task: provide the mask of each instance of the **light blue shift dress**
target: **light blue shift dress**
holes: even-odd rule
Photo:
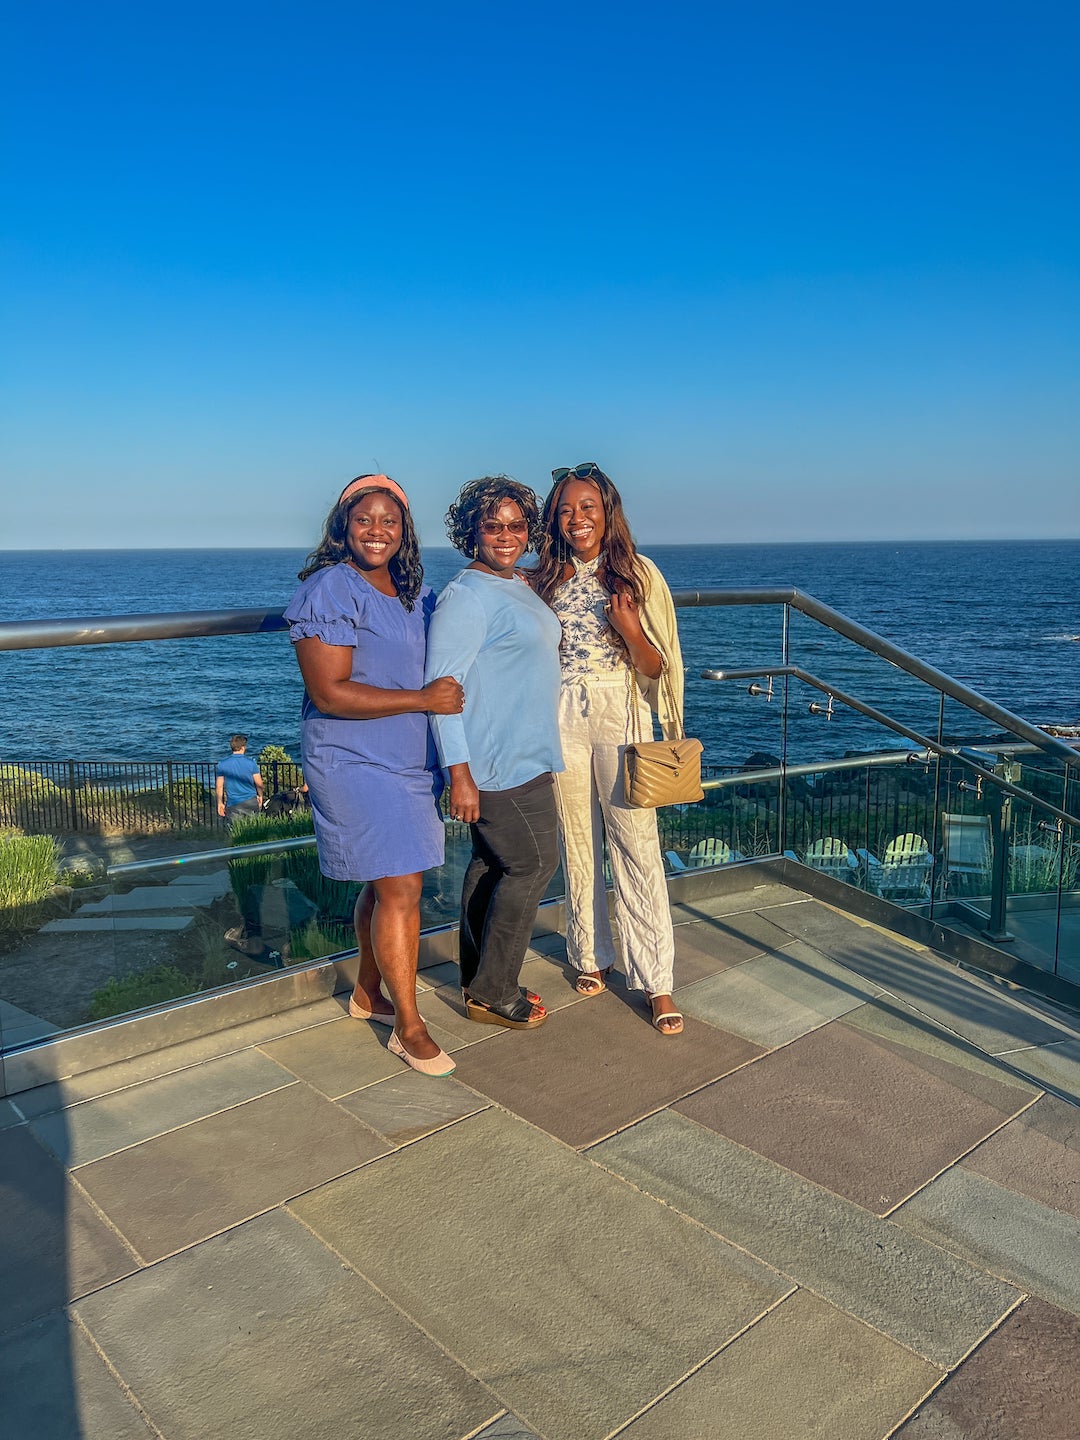
[[[305,692],[302,714],[301,761],[311,800],[321,872],[329,878],[357,882],[414,873],[443,864],[444,828],[437,806],[442,781],[426,712],[371,719],[336,718],[319,711]],[[347,562],[319,570],[302,582],[284,612],[292,640],[315,637],[327,644],[352,648],[351,680],[385,689],[418,690],[423,687],[427,625],[436,600],[430,587],[424,585],[411,613],[394,597],[382,594]]]

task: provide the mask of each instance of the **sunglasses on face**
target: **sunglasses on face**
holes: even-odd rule
[[[510,522],[486,521],[481,522],[479,528],[481,534],[488,538],[493,538],[499,536],[505,531],[516,538],[528,537],[529,531],[529,523],[525,520],[517,520]]]
[[[594,462],[587,462],[574,467],[561,467],[552,471],[552,479],[555,484],[561,484],[565,479],[572,478],[580,480],[597,479],[603,475],[600,469]]]

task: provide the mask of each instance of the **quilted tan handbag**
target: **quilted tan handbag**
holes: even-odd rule
[[[704,747],[700,740],[685,737],[680,714],[678,728],[683,738],[658,741],[640,739],[626,746],[624,754],[624,794],[627,805],[637,808],[652,808],[698,801],[705,797],[701,784],[701,755]]]
[[[677,740],[641,742],[626,746],[624,757],[624,789],[626,801],[632,807],[642,808],[694,802],[703,799],[700,758],[703,750],[702,741],[683,737]]]

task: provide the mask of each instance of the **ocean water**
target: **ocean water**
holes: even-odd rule
[[[1037,723],[1075,723],[1080,715],[1080,541],[645,546],[674,590],[795,585],[1016,713]],[[245,730],[254,752],[270,741],[298,754],[301,683],[286,635],[278,634],[0,653],[0,760],[210,760],[226,752],[229,733]],[[295,587],[302,551],[268,550],[0,552],[0,621],[241,607],[283,607]],[[706,741],[706,761],[738,765],[752,753],[779,754],[782,705],[748,695],[746,682],[709,683],[698,678],[702,668],[746,668],[781,663],[782,606],[680,609],[679,622],[687,670],[687,730]],[[865,654],[804,617],[791,616],[791,660],[923,734],[972,737],[994,733],[988,722],[950,701],[940,712],[937,696],[890,664]],[[824,699],[798,683],[792,687],[786,743],[792,759],[819,759],[906,743],[898,735],[840,705],[830,720],[809,714],[809,702]],[[425,550],[426,579],[438,590],[463,563],[452,550]]]

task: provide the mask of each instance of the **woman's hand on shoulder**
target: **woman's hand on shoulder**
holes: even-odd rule
[[[429,713],[443,715],[459,714],[463,711],[464,699],[463,687],[453,676],[442,676],[431,681],[420,691],[423,702],[421,709]]]

